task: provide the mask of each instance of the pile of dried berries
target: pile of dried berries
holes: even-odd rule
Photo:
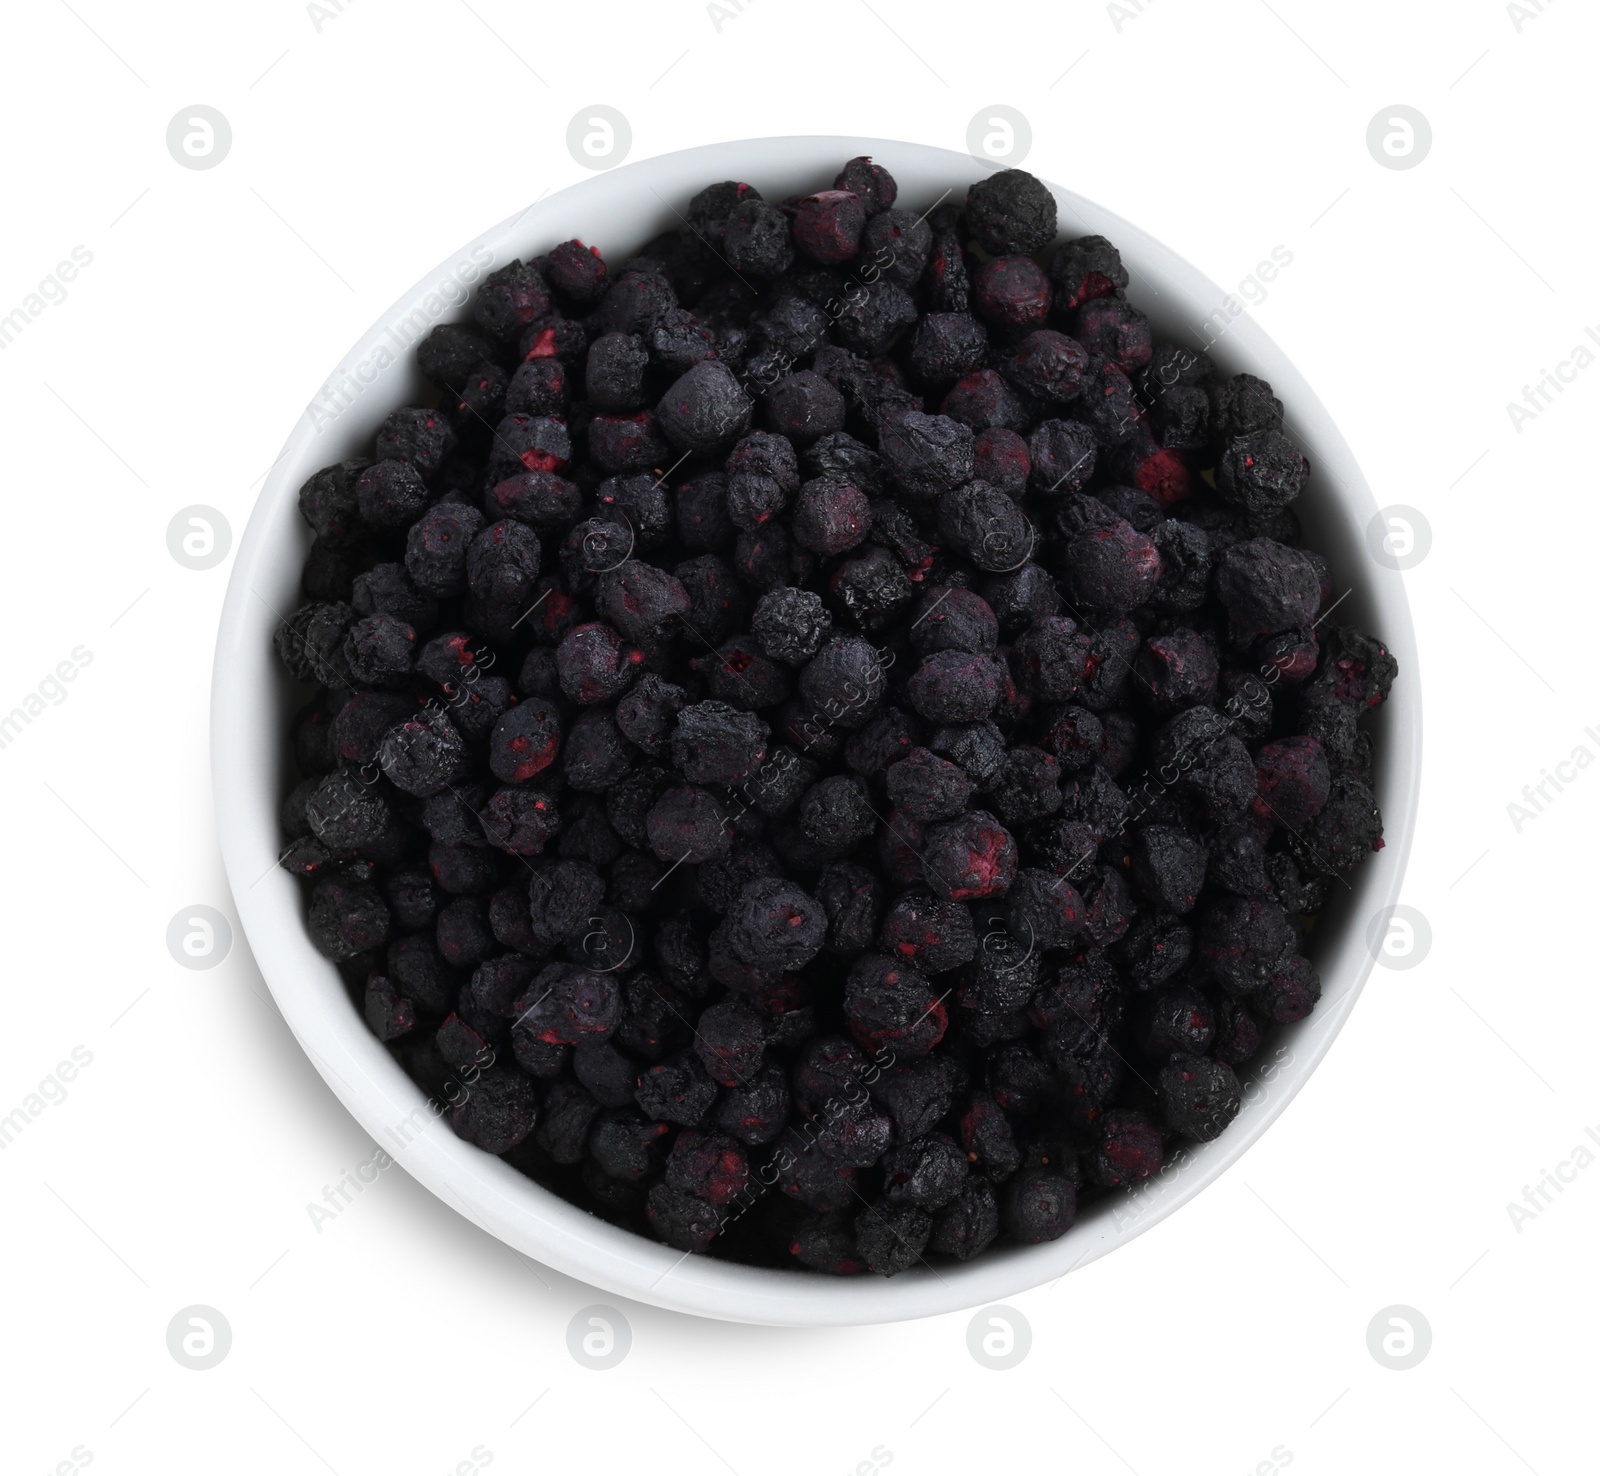
[[[1382,844],[1362,715],[1385,699],[1396,665],[1379,641],[1317,618],[1331,592],[1326,561],[1301,547],[1293,505],[1310,471],[1268,384],[1153,337],[1114,245],[1095,236],[1058,243],[1055,199],[1032,175],[1004,170],[926,215],[900,207],[891,175],[860,157],[818,194],[771,203],[747,183],[714,183],[688,202],[685,223],[617,264],[577,240],[496,270],[477,291],[469,322],[436,327],[417,350],[434,402],[394,411],[367,457],[325,467],[299,494],[315,539],[277,647],[291,674],[317,687],[292,724],[300,781],[284,801],[285,866],[307,883],[311,937],[341,971],[372,1029],[466,1139],[593,1212],[681,1247],[757,1263],[884,1273],[1062,1235],[1081,1202],[1152,1176],[1178,1141],[1214,1138],[1240,1109],[1239,1069],[1318,1001],[1320,980],[1300,948],[1333,879]]]

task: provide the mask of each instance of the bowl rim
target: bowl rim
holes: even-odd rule
[[[1378,920],[1398,899],[1419,802],[1422,741],[1420,681],[1414,632],[1402,576],[1364,552],[1379,509],[1353,454],[1312,388],[1249,313],[1232,314],[1226,292],[1133,223],[1054,183],[1064,234],[1102,234],[1116,242],[1133,277],[1128,295],[1171,331],[1225,316],[1221,337],[1208,349],[1222,371],[1249,369],[1269,380],[1286,407],[1286,427],[1311,455],[1314,475],[1304,503],[1334,569],[1361,573],[1349,594],[1364,629],[1376,630],[1400,664],[1401,678],[1376,718],[1378,799],[1385,817],[1385,848],[1362,866],[1317,953],[1325,994],[1315,1013],[1283,1034],[1272,1059],[1246,1073],[1244,1108],[1219,1138],[1181,1150],[1142,1190],[1093,1204],[1063,1239],[1034,1247],[997,1247],[969,1264],[919,1268],[895,1278],[834,1278],[800,1269],[765,1269],[681,1253],[598,1219],[459,1138],[367,1029],[332,965],[310,947],[297,882],[278,866],[277,812],[287,770],[283,728],[289,685],[272,657],[270,636],[286,602],[298,600],[299,565],[309,536],[297,513],[297,489],[311,470],[351,453],[421,380],[390,348],[398,324],[458,320],[478,274],[585,232],[578,223],[638,217],[646,190],[659,201],[658,220],[711,179],[747,178],[775,198],[791,189],[822,188],[843,160],[867,153],[885,164],[917,207],[942,180],[954,191],[997,167],[960,152],[900,140],[806,134],[708,144],[624,164],[542,198],[451,254],[393,303],[347,353],[299,420],[266,477],[237,550],[219,622],[211,700],[211,752],[216,821],[225,868],[244,936],[285,1021],[330,1088],[381,1149],[472,1223],[531,1258],[609,1293],[677,1311],[729,1321],[786,1326],[858,1325],[930,1316],[989,1304],[1060,1278],[1157,1224],[1230,1168],[1281,1113],[1331,1046],[1375,964]],[[629,226],[618,237],[650,239]]]

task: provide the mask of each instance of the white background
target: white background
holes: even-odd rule
[[[0,756],[7,935],[0,1117],[80,1047],[93,1061],[0,1152],[0,1466],[26,1474],[75,1460],[108,1472],[439,1473],[478,1467],[753,1472],[950,1471],[1037,1463],[1081,1473],[1590,1470],[1598,1163],[1519,1229],[1506,1210],[1597,1126],[1593,832],[1600,774],[1589,768],[1518,832],[1506,806],[1600,727],[1594,668],[1596,366],[1519,432],[1505,408],[1600,324],[1593,269],[1597,15],[1574,0],[1516,19],[1501,2],[1211,0],[961,6],[897,0],[754,0],[716,20],[695,0],[601,7],[423,0],[216,4],[44,0],[7,9],[0,119],[9,145],[0,317],[82,245],[93,261],[0,352],[6,420],[0,713],[21,702],[78,645],[93,658]],[[632,1351],[607,1373],[580,1367],[565,1343],[574,1312],[611,1298],[525,1262],[392,1169],[318,1231],[305,1206],[373,1152],[282,1026],[241,939],[214,969],[182,969],[164,944],[169,919],[201,902],[232,916],[210,815],[206,706],[215,624],[231,561],[195,572],[168,554],[167,523],[190,503],[217,507],[238,535],[269,462],[329,368],[397,294],[466,239],[585,172],[566,151],[568,120],[595,102],[627,115],[634,158],[728,137],[829,131],[962,146],[973,115],[1002,102],[1031,120],[1030,168],[1129,216],[1229,287],[1281,244],[1294,258],[1254,311],[1318,389],[1364,465],[1379,502],[1422,509],[1434,544],[1407,579],[1425,665],[1427,760],[1418,838],[1403,898],[1431,923],[1432,950],[1415,969],[1379,969],[1332,1053],[1273,1129],[1218,1185],[1128,1247],[1014,1303],[1033,1329],[1030,1355],[999,1373],[968,1355],[968,1314],[868,1330],[790,1332],[713,1324],[626,1303]],[[165,148],[168,120],[198,102],[227,116],[234,143],[215,169],[183,170]],[[1432,153],[1414,170],[1382,169],[1365,145],[1369,120],[1399,102],[1431,121]],[[200,1373],[168,1354],[167,1324],[191,1303],[220,1310],[233,1331],[227,1357]],[[1367,1324],[1392,1303],[1420,1310],[1433,1330],[1427,1358],[1399,1373],[1368,1353]]]

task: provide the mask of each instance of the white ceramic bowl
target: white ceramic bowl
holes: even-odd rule
[[[1239,317],[1210,351],[1224,370],[1253,370],[1271,382],[1287,408],[1287,426],[1313,462],[1313,479],[1299,506],[1309,544],[1330,558],[1339,593],[1351,589],[1338,617],[1382,637],[1399,661],[1400,679],[1373,726],[1378,756],[1376,790],[1386,823],[1386,848],[1367,861],[1327,910],[1314,950],[1325,991],[1317,1010],[1264,1053],[1272,1067],[1247,1079],[1244,1109],[1218,1140],[1192,1147],[1135,1195],[1094,1203],[1063,1239],[1033,1248],[999,1247],[970,1264],[922,1268],[888,1279],[753,1268],[680,1253],[591,1216],[455,1136],[367,1029],[332,967],[309,942],[298,884],[274,862],[281,846],[276,809],[290,781],[286,734],[293,693],[271,650],[274,625],[295,603],[309,533],[297,510],[297,489],[316,468],[364,451],[385,415],[425,392],[420,376],[395,347],[417,328],[465,315],[460,283],[574,237],[600,242],[614,260],[680,222],[674,213],[706,182],[749,179],[770,199],[827,186],[844,160],[869,153],[897,177],[901,203],[922,210],[948,189],[957,197],[991,169],[966,155],[914,144],[850,137],[795,137],[711,145],[641,161],[581,182],[493,228],[425,276],[355,346],[287,440],[241,540],[221,620],[213,681],[212,723],[215,802],[223,855],[244,932],[285,1019],[329,1085],[364,1128],[416,1178],[491,1234],[548,1266],[616,1294],[681,1311],[734,1321],[781,1325],[865,1324],[926,1316],[990,1303],[1043,1283],[1114,1249],[1191,1199],[1246,1151],[1309,1076],[1348,1016],[1373,963],[1367,932],[1370,920],[1397,899],[1417,806],[1421,744],[1418,659],[1401,577],[1369,556],[1364,536],[1378,509],[1351,453],[1312,390],[1251,318]],[[1102,233],[1118,245],[1133,277],[1130,293],[1163,337],[1186,343],[1224,300],[1224,292],[1144,232],[1069,191],[1054,186],[1064,235]]]

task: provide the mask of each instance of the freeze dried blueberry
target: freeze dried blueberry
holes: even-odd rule
[[[1152,360],[1152,342],[1148,318],[1125,300],[1114,296],[1093,298],[1077,308],[1072,316],[1074,337],[1090,355],[1110,361],[1130,377],[1146,367]]]
[[[1371,789],[1355,774],[1345,774],[1331,781],[1328,803],[1307,824],[1299,834],[1297,850],[1311,867],[1335,875],[1349,871],[1361,862],[1381,843],[1382,821]]]
[[[1302,956],[1294,954],[1281,961],[1272,972],[1264,986],[1252,999],[1252,1006],[1268,1021],[1275,1024],[1291,1024],[1303,1019],[1311,1013],[1321,996],[1321,981],[1316,969]]]
[[[1153,591],[1161,570],[1161,557],[1153,541],[1119,518],[1109,526],[1082,533],[1069,543],[1065,552],[1069,589],[1074,598],[1091,608],[1122,615],[1147,601]]]
[[[702,323],[691,312],[679,308],[668,311],[648,335],[647,345],[652,363],[674,374],[681,374],[700,362],[717,355],[717,336],[712,328]]]
[[[980,433],[1001,429],[1014,432],[1028,427],[1030,418],[1027,408],[1007,381],[993,369],[979,369],[963,377],[952,386],[940,402],[940,413],[954,419]]]
[[[903,894],[882,918],[880,945],[893,958],[914,965],[925,973],[937,975],[967,962],[975,955],[978,945],[970,912],[964,904],[936,899],[924,891]]]
[[[1267,538],[1260,538],[1235,543],[1223,550],[1217,561],[1214,578],[1217,595],[1232,620],[1249,632],[1277,632],[1310,623],[1322,599],[1316,568],[1304,554]]]
[[[886,1201],[878,1205],[870,1205],[857,1215],[854,1224],[856,1242],[862,1257],[870,1269],[884,1276],[891,1276],[909,1270],[920,1261],[932,1231],[933,1222],[928,1214],[911,1204],[897,1204]]]
[[[1018,851],[1014,838],[993,816],[982,810],[973,810],[956,819],[929,828],[923,855],[923,867],[929,883],[936,894],[956,902],[1004,895],[1016,875]]]
[[[549,766],[556,758],[561,742],[561,728],[555,710],[548,702],[530,698],[514,706],[497,721],[490,736],[488,749],[489,767],[496,777],[506,784],[523,784]]]
[[[748,430],[753,405],[734,375],[721,361],[706,360],[687,371],[671,386],[656,406],[656,419],[669,442],[681,451],[705,452],[737,439]]]
[[[886,782],[890,800],[897,807],[919,821],[928,822],[954,818],[964,810],[974,791],[975,785],[960,767],[924,748],[916,748],[905,759],[889,767]]]
[[[435,941],[438,955],[451,967],[474,968],[494,951],[495,942],[482,898],[462,897],[441,908],[435,921]],[[416,982],[408,979],[407,984],[414,998],[418,998]],[[399,976],[400,972],[391,957],[390,972]]]
[[[438,614],[438,602],[422,595],[411,583],[402,564],[390,562],[376,565],[353,578],[350,602],[358,615],[387,614],[397,617],[422,633],[434,627]]]
[[[672,1127],[665,1121],[646,1121],[636,1111],[604,1112],[591,1127],[587,1150],[595,1163],[606,1173],[617,1180],[638,1181],[655,1171],[664,1159]]]
[[[1186,1054],[1173,1055],[1159,1075],[1157,1083],[1167,1127],[1181,1136],[1199,1141],[1208,1141],[1218,1136],[1239,1111],[1242,1101],[1239,1081],[1230,1068],[1212,1059]]]
[[[1296,935],[1282,909],[1268,899],[1225,896],[1209,904],[1200,915],[1197,937],[1199,960],[1222,988],[1238,996],[1251,993],[1263,987],[1280,961],[1293,947]]]
[[[1285,408],[1274,394],[1270,384],[1256,376],[1243,373],[1211,385],[1209,391],[1212,424],[1218,440],[1223,441],[1239,436],[1281,429]]]
[[[556,652],[557,669],[562,690],[572,701],[588,706],[611,702],[627,690],[637,676],[642,656],[636,648],[625,645],[616,632],[606,623],[592,622],[578,626],[564,636]]]
[[[993,610],[979,595],[965,588],[933,585],[925,591],[911,620],[910,635],[915,649],[925,655],[948,650],[972,652],[992,652],[998,643],[999,627]]]
[[[1347,706],[1360,713],[1385,702],[1397,674],[1397,662],[1382,643],[1348,627],[1336,627],[1324,633],[1318,672],[1303,690],[1302,701],[1307,710],[1329,704]]]
[[[680,621],[691,613],[691,601],[682,583],[661,569],[637,559],[630,558],[597,573],[595,600],[597,612],[627,640],[646,647],[656,647],[673,632]]]
[[[641,1072],[635,1098],[641,1108],[650,1118],[694,1128],[703,1123],[716,1098],[718,1089],[696,1057],[689,1053],[680,1053]]]
[[[928,1212],[941,1210],[960,1194],[969,1179],[966,1156],[950,1137],[942,1133],[934,1133],[913,1139],[887,1153],[884,1158],[884,1187],[886,1200],[892,1204],[909,1204]]]
[[[722,1217],[716,1206],[696,1195],[675,1189],[664,1182],[650,1187],[646,1203],[647,1219],[652,1232],[672,1248],[688,1252],[705,1252],[722,1229]]]
[[[1143,827],[1135,832],[1130,847],[1133,876],[1146,895],[1169,912],[1181,915],[1194,908],[1206,875],[1207,853],[1204,844],[1177,827],[1159,824]]]
[[[532,1082],[518,1071],[497,1064],[482,1072],[466,1091],[465,1098],[452,1107],[450,1124],[457,1135],[487,1152],[502,1154],[515,1147],[531,1132],[538,1117],[537,1095]]]
[[[1150,750],[1154,769],[1163,784],[1175,784],[1200,800],[1215,819],[1237,815],[1257,796],[1254,764],[1242,741],[1234,735],[1228,718],[1213,709],[1199,706],[1185,709],[1155,733]]]
[[[598,248],[585,245],[581,240],[573,239],[557,245],[543,259],[544,271],[551,287],[576,303],[591,303],[603,295],[607,281],[607,268]]]
[[[579,1083],[558,1080],[551,1083],[545,1093],[534,1140],[553,1163],[568,1165],[580,1163],[584,1159],[588,1135],[603,1106]]]
[[[854,1232],[850,1223],[836,1214],[815,1213],[798,1223],[790,1234],[788,1251],[802,1264],[812,1269],[834,1275],[855,1275],[867,1268],[857,1248]]]
[[[968,224],[984,249],[994,255],[1011,252],[1029,255],[1041,251],[1054,240],[1058,213],[1054,196],[1040,180],[1023,170],[1003,169],[974,184],[967,193],[966,210]]]
[[[1089,300],[1110,296],[1128,287],[1129,277],[1116,248],[1105,237],[1085,236],[1065,243],[1056,251],[1050,273],[1058,287],[1061,307],[1066,310],[1076,309]]]
[[[567,366],[559,359],[552,357],[538,357],[519,364],[506,386],[503,405],[505,413],[532,416],[565,416],[568,406],[569,382]]]
[[[425,869],[412,868],[392,872],[383,879],[382,889],[396,928],[406,932],[429,927],[443,902],[443,896]]]
[[[1089,427],[1098,446],[1108,448],[1124,445],[1137,436],[1145,414],[1128,377],[1117,365],[1106,359],[1092,358],[1083,394],[1072,405],[1074,416]]]
[[[869,547],[841,563],[828,582],[829,595],[837,607],[860,628],[875,634],[894,624],[901,610],[913,599],[914,586],[897,558],[887,548]]]
[[[1037,495],[1045,497],[1065,497],[1079,493],[1088,485],[1096,469],[1099,455],[1099,443],[1092,427],[1079,421],[1045,420],[1031,432],[1027,442],[1031,465],[1029,486]]]
[[[906,494],[921,501],[933,498],[968,481],[971,475],[973,435],[970,429],[949,418],[912,411],[889,420],[879,431],[879,448],[891,476]]]
[[[364,996],[364,1018],[375,1036],[385,1042],[398,1038],[410,1032],[416,1025],[415,1007],[410,999],[398,993],[393,982],[380,975],[373,975],[368,979]]]
[[[766,658],[752,640],[741,636],[725,641],[714,652],[690,659],[690,668],[703,675],[713,697],[743,710],[752,711],[770,708],[784,701],[790,690],[788,673],[784,669]]]
[[[835,334],[844,346],[860,354],[872,357],[886,354],[917,317],[916,301],[901,285],[884,275],[864,285],[857,283],[852,291],[846,294],[833,325]]]
[[[1047,731],[1040,741],[1042,747],[1055,756],[1063,769],[1076,771],[1091,767],[1101,755],[1106,741],[1106,729],[1099,716],[1081,707],[1067,706],[1054,709]]]
[[[672,456],[672,448],[655,414],[646,410],[628,414],[608,413],[595,415],[588,423],[588,443],[591,460],[603,471],[612,474],[639,472],[667,465]]]
[[[414,585],[425,594],[443,598],[461,593],[466,583],[468,554],[472,541],[484,525],[483,515],[475,508],[460,503],[440,502],[411,524],[407,537],[405,567]]]
[[[1294,443],[1280,430],[1258,431],[1235,437],[1227,443],[1218,461],[1216,482],[1218,493],[1225,501],[1257,516],[1269,514],[1286,506],[1298,497],[1310,475],[1310,464]]]
[[[434,1036],[434,1044],[440,1056],[455,1071],[468,1073],[474,1068],[484,1066],[492,1061],[493,1053],[482,1036],[458,1015],[452,1014],[443,1021]]]
[[[533,600],[540,564],[541,551],[537,535],[525,524],[507,518],[479,532],[469,547],[467,563],[467,620],[478,629],[496,635],[508,635]]]
[[[883,901],[882,887],[874,873],[861,865],[849,862],[836,862],[824,867],[812,891],[827,913],[826,950],[835,956],[849,958],[864,952],[872,943],[876,934]]]
[[[1052,293],[1049,277],[1029,256],[1002,255],[985,262],[974,275],[973,300],[977,315],[1005,330],[1013,331],[1037,327],[1043,323],[1050,310]]]
[[[546,1044],[574,1045],[590,1039],[605,1039],[615,1030],[621,1014],[621,996],[615,976],[560,963],[549,966],[534,977],[525,993],[514,1002],[515,1028]]]
[[[674,766],[693,784],[737,784],[752,776],[765,760],[770,729],[761,719],[718,702],[703,702],[680,710],[671,741],[671,755]]]
[[[865,641],[855,637],[835,636],[802,669],[799,679],[800,694],[810,708],[830,725],[849,730],[861,727],[881,699],[885,685],[885,672],[877,652]]]
[[[1002,1226],[1012,1238],[1023,1244],[1038,1244],[1061,1238],[1070,1227],[1075,1216],[1076,1198],[1072,1180],[1063,1174],[1043,1169],[1026,1168],[1007,1181],[1002,1198]]]
[[[898,188],[893,176],[881,165],[873,163],[870,156],[861,156],[848,161],[834,181],[834,189],[854,192],[869,215],[884,211],[895,204]]]
[[[802,758],[787,746],[778,746],[772,750],[768,758],[743,786],[743,793],[758,812],[772,820],[784,815],[796,806],[818,777],[816,763]]]
[[[429,506],[430,496],[421,474],[410,461],[399,459],[381,460],[361,473],[356,483],[356,495],[361,518],[371,526],[383,528],[405,528],[415,522]]]
[[[1258,798],[1251,804],[1252,813],[1276,823],[1291,831],[1299,830],[1324,808],[1330,794],[1330,773],[1326,755],[1321,743],[1312,736],[1298,736],[1264,744],[1257,752]]]
[[[358,480],[370,463],[364,458],[353,458],[320,469],[303,484],[298,493],[298,507],[303,517],[319,538],[329,538],[339,542],[347,542],[359,534],[359,512],[356,488]]]
[[[297,608],[276,627],[273,639],[276,652],[290,674],[298,680],[322,682],[345,690],[349,689],[348,670],[341,652],[345,636],[356,619],[356,611],[346,603],[313,601]]]
[[[1090,1161],[1090,1174],[1095,1183],[1109,1188],[1151,1179],[1160,1169],[1164,1158],[1161,1130],[1143,1112],[1127,1109],[1116,1109],[1105,1114],[1099,1125],[1099,1141]]]
[[[1017,827],[1044,818],[1061,808],[1062,800],[1059,785],[1061,774],[1059,762],[1052,755],[1030,745],[1017,745],[1008,751],[1005,762],[989,788],[989,801],[1007,826]]]
[[[665,1168],[665,1182],[671,1188],[720,1206],[730,1204],[743,1193],[750,1178],[748,1157],[740,1146],[725,1135],[688,1129],[679,1134],[668,1156]]]
[[[527,882],[530,930],[534,939],[543,946],[553,948],[578,936],[590,926],[589,920],[601,902],[605,886],[592,867],[568,859],[535,870]]]
[[[751,621],[752,633],[769,657],[792,664],[803,662],[815,654],[828,634],[832,622],[819,596],[813,592],[789,587],[783,587],[766,592],[757,603]]]
[[[748,197],[735,204],[727,215],[723,235],[723,247],[729,264],[735,272],[761,280],[775,279],[788,269],[794,258],[788,219],[779,210],[756,197]]]
[[[823,265],[836,265],[856,256],[868,214],[859,196],[847,189],[834,189],[805,197],[795,206],[791,229],[795,243],[804,255]]]
[[[1042,701],[1065,702],[1078,694],[1091,656],[1091,639],[1080,631],[1076,622],[1066,616],[1046,615],[1034,621],[1015,646],[1016,666],[1025,689]]]
[[[1215,1017],[1210,1003],[1200,991],[1190,986],[1180,985],[1164,989],[1148,1001],[1143,1014],[1141,1045],[1146,1054],[1160,1062],[1177,1053],[1200,1055],[1208,1050],[1215,1036]]]
[[[586,362],[585,388],[589,401],[598,409],[608,411],[629,411],[641,408],[644,397],[644,376],[649,363],[649,356],[639,338],[632,334],[613,332],[602,334],[591,343]]]
[[[568,730],[563,744],[562,773],[570,789],[592,793],[605,793],[620,781],[632,766],[636,754],[617,729],[611,713],[604,708],[588,708],[576,718]]]
[[[791,882],[775,878],[753,880],[742,890],[717,933],[735,957],[753,969],[776,973],[803,967],[820,949],[826,936],[827,918],[825,910],[809,895]]]
[[[936,1215],[926,1248],[965,1261],[970,1260],[988,1248],[1000,1234],[1000,1217],[997,1199],[993,1187],[986,1179],[970,1177],[956,1198]]]
[[[631,333],[647,332],[669,310],[676,305],[675,295],[666,277],[655,271],[625,269],[610,285],[588,320],[594,334],[612,331]]]
[[[494,348],[491,342],[479,333],[458,324],[439,324],[417,345],[417,364],[425,377],[441,388],[452,391],[459,387],[477,365],[494,357]]]
[[[788,1122],[792,1104],[787,1078],[781,1066],[769,1065],[759,1069],[747,1078],[731,1084],[723,1093],[713,1115],[713,1121],[720,1130],[736,1140],[749,1146],[769,1144],[779,1137]]]
[[[1078,397],[1085,385],[1090,356],[1083,344],[1055,330],[1039,329],[1024,336],[1000,364],[1000,369],[1018,388],[1038,402],[1052,406],[1064,405]]]
[[[862,1094],[832,1110],[817,1122],[816,1149],[832,1163],[856,1169],[874,1168],[892,1141],[893,1129],[890,1118],[875,1111],[869,1099]]]
[[[820,555],[834,556],[850,551],[866,537],[872,526],[871,508],[866,494],[850,482],[834,477],[819,477],[807,482],[801,488],[793,516],[794,538],[802,547]]]
[[[1004,492],[975,480],[941,495],[938,502],[938,527],[943,538],[979,568],[994,573],[1016,570],[1028,559],[1035,543],[1035,532],[1022,511]]]
[[[1019,503],[1024,498],[1032,468],[1031,457],[1026,440],[1015,431],[999,425],[982,430],[976,437],[974,444],[974,479],[989,483]]]
[[[729,455],[726,465],[726,498],[728,514],[736,525],[747,530],[754,530],[786,507],[800,482],[794,448],[786,437],[758,430],[743,438]]]
[[[980,790],[988,787],[1000,773],[1004,763],[1006,749],[1004,737],[992,722],[979,722],[946,726],[935,731],[927,745],[933,753],[958,765]]]
[[[434,476],[455,448],[456,437],[448,421],[435,411],[422,407],[404,407],[391,413],[379,428],[375,440],[375,458],[378,462],[393,461],[407,462],[424,477]]]
[[[720,558],[707,554],[685,561],[674,568],[673,573],[689,597],[690,612],[678,619],[693,644],[715,647],[725,640],[743,622],[748,603],[732,569]]]
[[[941,651],[926,657],[908,683],[908,696],[919,715],[935,723],[962,723],[979,721],[990,714],[999,695],[1001,670],[993,656],[956,651]]]
[[[438,708],[428,708],[389,729],[379,744],[376,755],[385,775],[396,787],[409,794],[423,797],[435,794],[468,775],[472,768],[472,760],[466,744],[448,716]]]
[[[1020,870],[1007,896],[1007,928],[1012,937],[1028,947],[1044,950],[1063,947],[1072,942],[1085,927],[1085,908],[1081,897],[1065,879],[1043,869],[1028,867]]]
[[[1016,1170],[1022,1161],[1011,1126],[1004,1112],[987,1092],[977,1090],[969,1096],[962,1107],[958,1121],[959,1140],[973,1169],[995,1182],[1001,1182]]]
[[[663,861],[700,863],[725,854],[731,845],[732,829],[721,804],[709,792],[690,785],[681,785],[668,790],[646,816],[646,830],[651,849]]]
[[[908,349],[908,359],[912,372],[918,381],[934,388],[944,388],[982,366],[988,350],[988,332],[977,319],[966,313],[928,313],[919,322]]]
[[[806,793],[800,804],[799,823],[806,835],[820,846],[841,851],[849,849],[872,834],[877,822],[865,784],[855,776],[835,775],[819,781]]]
[[[392,615],[379,613],[367,616],[355,623],[346,636],[343,651],[345,664],[357,681],[369,686],[396,687],[405,685],[411,671],[416,632],[408,623]]]

